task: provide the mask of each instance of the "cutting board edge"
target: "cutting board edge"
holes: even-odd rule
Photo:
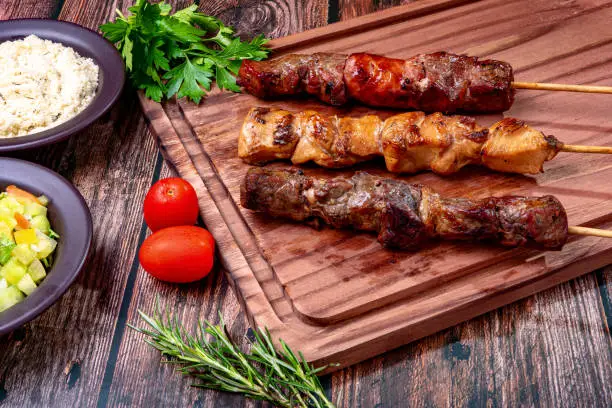
[[[335,340],[334,352],[317,341],[311,341],[324,331],[321,326],[309,325],[298,317],[284,322],[274,313],[262,288],[253,292],[253,288],[246,288],[244,276],[237,277],[234,273],[238,270],[247,271],[253,279],[257,280],[247,263],[237,266],[236,256],[242,255],[230,242],[224,241],[222,250],[229,249],[233,256],[222,256],[221,260],[230,283],[234,289],[251,325],[262,328],[267,327],[277,340],[281,338],[290,344],[297,343],[308,345],[301,348],[308,361],[317,366],[327,365],[331,363],[341,362],[339,366],[331,366],[322,373],[328,373],[367,359],[447,328],[533,294],[577,277],[588,272],[612,263],[612,250],[604,251],[597,256],[577,261],[532,280],[512,287],[504,291],[490,294],[485,298],[472,301],[436,317],[434,326],[427,318],[417,322],[410,322],[400,314],[393,322],[394,330],[381,337],[372,332],[363,338],[358,338],[344,342]],[[192,173],[173,165],[172,160],[177,160],[177,154],[188,155],[182,144],[167,145],[158,137],[159,123],[156,128],[152,126],[154,134],[164,156],[182,177],[197,185],[198,172],[192,167]],[[148,100],[141,95],[141,103],[149,108],[159,109],[156,114],[158,120],[166,120],[171,124],[162,106]],[[206,193],[204,198],[200,197],[201,207],[216,208],[205,186],[197,189],[200,196]],[[395,304],[389,304],[370,313],[375,313],[380,310],[399,308],[410,299],[403,299]],[[205,222],[227,229],[227,225],[218,223],[218,218],[211,218],[211,214],[203,215]],[[328,337],[336,335],[343,329],[337,328],[326,335]],[[359,320],[360,315],[352,319]]]
[[[376,356],[482,315],[563,283],[579,277],[592,271],[612,264],[612,248],[599,254],[597,258],[590,258],[572,263],[532,280],[510,288],[502,292],[491,293],[485,298],[475,300],[446,312],[436,318],[435,326],[431,326],[431,321],[425,320],[410,324],[402,317],[397,319],[397,328],[383,336],[361,339],[362,343],[367,342],[367,346],[350,344],[339,352],[329,353],[321,353],[322,348],[316,343],[303,351],[307,360],[315,366],[330,366],[320,374],[327,374],[360,362]],[[270,331],[284,340],[283,334],[288,333],[287,338],[291,338],[292,332],[287,326]],[[328,365],[341,361],[337,367]],[[392,308],[396,305],[388,305],[382,309]],[[303,340],[311,342],[311,337]]]
[[[353,19],[338,22],[272,40],[268,43],[268,47],[278,52],[285,52],[292,49],[297,48],[305,44],[310,44],[319,43],[342,35],[359,33],[377,28],[384,25],[389,25],[399,21],[404,21],[420,17],[427,14],[434,13],[471,3],[477,2],[481,0],[421,0],[421,1],[398,6],[369,14]]]
[[[411,328],[404,327],[371,342],[366,353],[363,348],[349,345],[345,351],[331,353],[326,357],[316,357],[312,360],[317,364],[328,362],[330,358],[336,358],[343,363],[338,369],[378,354],[458,323],[465,320],[479,315],[537,292],[574,278],[594,269],[610,263],[612,255],[607,251],[604,258],[598,257],[572,263],[555,271],[549,276],[529,282],[500,294],[498,298],[486,300],[476,306],[472,305],[466,305],[461,318],[447,320],[431,333],[423,328],[411,327],[414,331],[410,333],[405,332]],[[295,336],[295,331],[292,325],[275,319],[270,319],[270,314],[260,314],[251,311],[247,304],[241,282],[235,280],[230,267],[226,271],[233,285],[237,287],[238,296],[241,302],[246,308],[249,321],[259,326],[264,325],[272,327],[274,333],[278,333],[280,338],[287,339]],[[280,40],[272,43],[272,48],[286,50],[290,43],[285,44]],[[302,44],[308,41],[307,36],[302,36],[300,40]],[[162,152],[167,147],[158,140]],[[303,329],[303,325],[298,325],[299,330]],[[342,361],[339,356],[345,356]],[[439,3],[453,3],[443,1]],[[293,47],[301,45],[297,43]],[[579,265],[582,265],[582,273]],[[358,356],[354,356],[358,353],[362,353]],[[356,18],[355,22],[361,20]],[[464,4],[469,2],[459,2]],[[224,260],[224,265],[228,262]]]

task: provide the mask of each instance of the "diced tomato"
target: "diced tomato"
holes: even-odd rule
[[[30,228],[30,223],[21,213],[17,212],[15,212],[14,215],[14,217],[17,222],[18,226],[22,229],[26,229]]]
[[[34,203],[40,204],[40,203],[37,197],[30,193],[15,186],[16,185],[11,185],[6,188],[6,190],[7,194],[17,199],[21,199],[27,201],[36,202]]]

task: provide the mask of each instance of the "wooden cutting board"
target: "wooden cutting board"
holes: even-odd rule
[[[316,365],[334,362],[343,367],[435,332],[612,262],[612,240],[592,237],[573,237],[561,252],[544,252],[522,249],[505,249],[490,245],[442,242],[415,252],[383,250],[372,234],[326,229],[318,231],[304,225],[273,219],[239,207],[239,187],[248,168],[237,156],[237,137],[246,112],[253,106],[274,106],[296,111],[309,108],[348,116],[374,112],[387,117],[392,112],[357,106],[335,109],[312,100],[261,101],[249,95],[214,91],[199,105],[183,101],[158,104],[141,97],[142,106],[167,160],[198,190],[202,217],[217,240],[221,260],[253,325],[264,326]],[[504,60],[513,64],[517,81],[539,81],[612,85],[612,1],[489,0],[472,2],[453,0],[427,0],[272,41],[275,53],[324,51],[345,53],[365,51],[404,59],[414,54],[442,50]],[[477,198],[493,195],[555,195],[565,204],[571,224],[612,229],[612,156],[562,153],[545,166],[546,172],[535,177],[494,173],[474,166],[446,179],[429,173],[401,177],[407,181],[429,184],[444,195]],[[514,107],[504,115],[515,116],[569,144],[612,145],[611,96],[562,92],[518,91]],[[325,177],[353,174],[354,169],[335,171],[306,166],[305,173]],[[360,170],[387,175],[380,161],[359,166]],[[502,117],[500,113],[477,118],[488,125]]]

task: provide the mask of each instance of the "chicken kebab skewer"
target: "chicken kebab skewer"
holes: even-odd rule
[[[552,159],[561,151],[612,154],[612,147],[566,145],[552,136],[547,135],[514,118],[506,118],[487,128],[479,125],[473,117],[455,115],[449,116],[438,113],[427,115],[422,112],[410,112],[396,115],[384,120],[377,116],[347,117],[328,116],[314,111],[305,111],[294,113],[281,109],[257,107],[250,110],[241,129],[238,142],[238,155],[248,164],[262,164],[273,160],[290,159],[295,165],[312,161],[323,167],[332,168],[348,167],[383,155],[388,171],[396,173],[413,173],[428,169],[438,174],[445,175],[455,173],[468,164],[478,164],[496,171],[527,174],[535,174],[542,171],[544,162]]]
[[[486,241],[509,247],[525,246],[543,250],[561,250],[570,234],[593,235],[612,237],[612,231],[580,227],[568,227],[567,214],[559,200],[552,196],[536,197],[509,196],[503,197],[491,197],[475,201],[462,198],[449,198],[441,196],[426,186],[391,179],[387,179],[360,172],[349,178],[320,179],[306,176],[299,169],[281,170],[261,168],[250,168],[241,187],[241,205],[245,208],[266,213],[272,216],[303,222],[320,221],[335,228],[349,228],[377,233],[379,242],[384,246],[401,249],[416,249],[425,242],[434,239]]]
[[[508,110],[513,103],[515,88],[612,93],[612,87],[514,82],[512,66],[504,61],[490,60],[480,60],[474,57],[443,52],[421,54],[405,60],[364,53],[348,54],[317,53],[309,55],[291,54],[264,61],[244,60],[239,71],[237,83],[249,94],[262,98],[310,94],[327,103],[339,106],[354,100],[370,106],[422,110],[428,112],[453,112],[457,111],[486,112],[496,112]]]

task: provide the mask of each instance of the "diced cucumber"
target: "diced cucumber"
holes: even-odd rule
[[[12,251],[12,255],[16,258],[22,263],[27,266],[36,259],[36,252],[33,251],[28,244],[18,244]]]
[[[46,217],[47,212],[47,208],[44,206],[34,202],[29,202],[25,205],[25,209],[24,211],[25,215],[32,217],[32,218],[37,216],[42,215]]]
[[[12,228],[7,224],[3,222],[0,222],[0,239],[7,239],[11,241],[13,241],[13,235]]]
[[[19,302],[25,298],[22,292],[15,286],[10,286],[0,290],[0,312],[5,310]]]
[[[38,283],[43,279],[45,278],[46,274],[45,268],[44,267],[40,260],[36,259],[29,265],[27,272],[36,283]]]
[[[36,283],[33,280],[30,275],[26,273],[20,280],[16,285],[22,292],[28,296],[34,291],[37,287]]]
[[[1,200],[0,201],[0,208],[6,209],[10,211],[11,213],[18,212],[23,213],[24,211],[24,205],[19,202],[18,200],[13,197],[9,196],[7,196]]]
[[[5,211],[1,211],[3,212],[0,212],[0,224],[6,224],[9,228],[11,231],[17,226],[17,222],[15,218],[14,217],[14,213],[9,213]]]
[[[0,289],[0,312],[5,310],[18,303],[25,298],[24,294],[15,286],[13,285],[4,289]]]
[[[46,233],[50,230],[50,225],[49,221],[45,215],[36,215],[38,216],[34,216],[30,222],[31,227],[39,230],[44,233]]]
[[[49,202],[49,199],[44,195],[42,195],[38,197],[38,199],[39,203],[44,206],[48,206]]]
[[[0,312],[12,306],[31,294],[37,286],[47,275],[45,265],[52,263],[52,255],[56,248],[59,236],[53,232],[47,214],[47,207],[49,200],[43,196],[39,197],[37,202],[29,193],[14,188],[14,194],[0,192]]]
[[[49,237],[39,230],[35,230],[36,232],[36,236],[39,240],[37,244],[34,244],[30,247],[37,252],[37,259],[43,259],[50,255],[55,249],[58,243],[53,239]]]
[[[17,283],[26,273],[27,269],[17,258],[11,258],[0,270],[0,274],[6,279],[8,283],[12,285]]]

